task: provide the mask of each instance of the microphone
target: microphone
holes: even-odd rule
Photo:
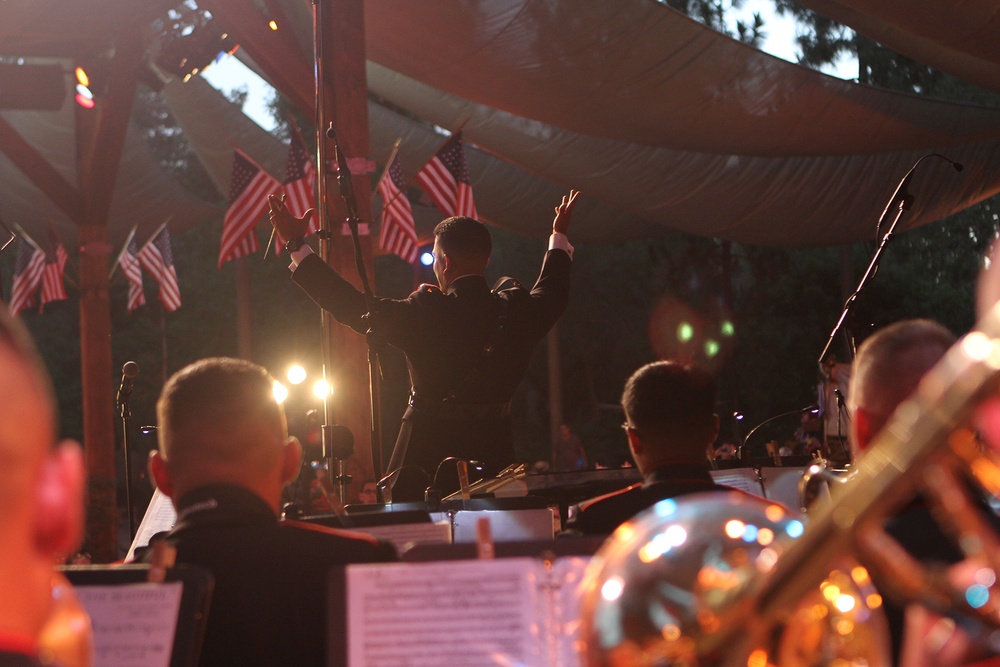
[[[878,221],[876,229],[876,242],[881,241],[883,227],[887,220],[894,205],[905,201],[909,194],[907,189],[914,173],[918,165],[927,158],[932,157],[937,157],[949,163],[956,172],[960,172],[965,168],[962,164],[954,161],[941,154],[935,153],[929,153],[922,156],[916,161],[908,172],[904,175],[886,206]],[[905,202],[904,208],[909,208],[909,202]]]
[[[333,142],[334,157],[338,167],[337,177],[339,190],[340,195],[345,198],[349,197],[353,197],[353,189],[351,181],[351,175],[346,158],[340,150],[337,142],[336,133],[331,122],[326,132],[328,138]]]
[[[133,389],[135,379],[139,373],[139,367],[137,363],[133,361],[127,361],[122,368],[122,378],[116,396],[116,403],[119,405],[126,403]]]

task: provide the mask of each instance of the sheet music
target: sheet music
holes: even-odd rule
[[[450,522],[446,520],[430,523],[416,523],[350,528],[351,532],[360,532],[392,543],[400,553],[408,547],[417,544],[431,543],[446,544],[451,542],[452,533]]]
[[[136,534],[126,556],[126,562],[133,561],[135,550],[139,547],[143,547],[149,544],[150,539],[157,533],[170,530],[176,522],[176,513],[171,500],[156,488],[138,528]]]
[[[586,568],[590,561],[589,557],[576,556],[560,558],[542,563],[548,570],[545,576],[545,581],[540,582],[548,593],[547,609],[541,610],[542,617],[550,620],[546,633],[550,640],[547,645],[548,659],[544,664],[553,667],[583,667],[584,662],[577,645],[580,638],[582,590],[581,585]]]
[[[104,667],[169,667],[183,590],[182,582],[153,584],[144,583],[112,586],[78,586],[73,589],[90,616],[94,631],[95,664]]]
[[[544,665],[541,633],[543,629],[538,622],[538,590],[535,569],[541,565],[536,559],[509,559],[354,565],[347,567],[347,607],[348,667],[371,667],[405,665],[409,667],[476,667],[520,665]]]
[[[756,469],[752,468],[732,468],[734,469],[712,470],[711,475],[716,483],[722,485],[737,489],[761,497],[765,496],[764,488],[758,476]]]

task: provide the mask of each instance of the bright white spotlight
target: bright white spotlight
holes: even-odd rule
[[[315,397],[322,399],[334,393],[333,387],[324,380],[320,379],[313,386],[313,393]]]
[[[431,266],[434,261],[434,256],[432,252],[426,251],[420,254],[420,261],[422,265],[427,266]]]
[[[276,402],[280,404],[286,400],[288,396],[288,389],[284,385],[279,382],[275,381],[272,388],[273,396]]]
[[[287,372],[287,378],[290,383],[294,385],[297,385],[303,382],[307,376],[306,370],[301,366],[297,364],[290,366]]]

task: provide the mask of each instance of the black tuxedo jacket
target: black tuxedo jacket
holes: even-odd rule
[[[210,570],[215,580],[201,656],[200,665],[319,666],[326,664],[327,607],[327,576],[333,565],[396,560],[394,547],[359,534],[312,526],[306,528],[280,523],[268,505],[250,491],[237,487],[220,485],[202,488],[183,497],[178,504],[178,523],[164,538],[177,549],[177,562],[201,565]]]
[[[569,297],[571,260],[564,250],[551,250],[546,253],[538,280],[530,291],[519,286],[492,293],[484,277],[471,275],[457,279],[444,294],[436,287],[424,285],[405,299],[376,299],[372,326],[387,342],[406,353],[414,400],[404,417],[411,432],[404,462],[418,465],[430,474],[445,455],[484,461],[489,475],[514,462],[509,418],[502,414],[477,414],[477,408],[509,402],[527,369],[533,350],[565,309]],[[339,321],[362,333],[367,332],[365,296],[316,255],[305,257],[293,273],[293,280]],[[444,414],[434,409],[421,409],[420,404],[432,407],[443,402],[472,408],[463,417],[461,409]]]
[[[643,483],[633,485],[621,490],[591,499],[579,504],[567,523],[566,529],[570,534],[605,535],[610,534],[620,525],[661,500],[704,491],[732,491],[729,487],[717,485],[712,478],[707,465],[684,463],[659,467],[649,473]]]

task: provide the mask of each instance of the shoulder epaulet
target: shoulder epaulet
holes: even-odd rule
[[[613,491],[603,495],[588,499],[588,500],[578,503],[578,507],[582,511],[594,504],[605,500],[631,492],[643,486],[643,482],[638,482],[624,488]]]
[[[422,283],[411,296],[420,298],[431,297],[436,297],[444,295],[440,288],[436,285],[426,283]]]

